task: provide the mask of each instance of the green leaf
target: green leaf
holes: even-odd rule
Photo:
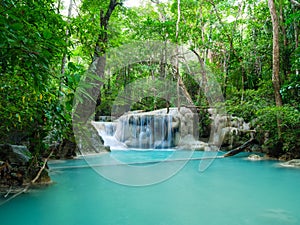
[[[43,31],[43,35],[45,39],[49,39],[52,38],[52,33],[47,29],[46,29]]]
[[[12,28],[15,30],[20,30],[20,32],[23,28],[25,26],[21,23],[16,23],[12,25]]]

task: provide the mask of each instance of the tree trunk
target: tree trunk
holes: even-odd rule
[[[90,73],[95,74],[100,78],[104,78],[105,73],[106,59],[105,55],[108,42],[108,26],[110,18],[117,5],[121,3],[117,0],[110,0],[110,2],[107,10],[105,14],[103,10],[101,8],[100,13],[100,32],[98,36],[95,48],[91,66],[90,65],[89,71]],[[96,102],[96,107],[100,105],[101,103],[101,92],[99,92],[99,88],[101,87],[102,83],[102,82],[98,80],[94,80],[92,81],[99,85],[94,87],[92,91],[93,93],[97,92],[99,93]],[[100,116],[97,113],[96,117]]]
[[[208,86],[207,75],[205,66],[204,61],[201,57],[197,52],[196,50],[192,49],[192,51],[196,56],[199,62],[201,70],[201,75],[202,75],[201,77],[202,89],[205,94],[207,94],[209,90],[208,91]]]
[[[108,41],[108,26],[110,18],[117,5],[118,5],[121,3],[117,1],[119,0],[110,0],[110,3],[107,10],[105,14],[104,14],[103,10],[100,10],[100,26],[101,30],[99,35],[98,36],[98,37],[94,51],[93,62],[97,60],[97,58],[104,55],[105,54]]]
[[[298,23],[296,19],[294,19],[293,26],[294,26],[294,30],[295,44],[295,49],[298,49],[299,45],[299,28]],[[295,70],[295,74],[298,75],[299,75],[299,70],[298,66]],[[293,13],[296,13],[296,8],[295,10],[296,6],[294,4],[292,7],[293,11]],[[300,7],[300,4],[298,3],[299,5],[298,6]]]
[[[279,75],[280,65],[279,38],[279,24],[276,10],[274,0],[268,0],[268,4],[271,16],[273,28],[273,56],[272,77],[272,81],[274,90],[275,98],[275,102],[277,107],[281,107],[283,105],[282,101],[282,97],[280,93],[280,77]],[[281,121],[279,117],[277,115],[277,129],[279,141],[281,138]]]
[[[67,60],[67,48],[63,54],[61,68],[61,74],[63,75],[65,73],[65,69]],[[73,0],[70,0],[68,10],[68,25],[70,22],[70,18],[72,14]],[[67,27],[66,32],[66,43],[68,46],[69,38],[69,30]]]
[[[57,14],[60,14],[61,0],[58,0],[57,3],[57,9],[56,7],[57,10]]]
[[[283,51],[282,60],[284,63],[283,62],[283,67],[284,79],[288,80],[288,77],[290,69],[290,57],[288,47],[288,41],[287,34],[285,26],[285,21],[283,9],[284,5],[285,4],[281,1],[279,5],[280,5],[280,22],[283,39]]]
[[[180,111],[180,82],[179,65],[179,51],[178,46],[179,40],[178,42],[179,31],[179,27],[181,11],[180,6],[180,0],[177,0],[177,14],[176,31],[176,64],[175,66],[176,68],[177,87],[177,103],[178,111]]]
[[[95,103],[97,108],[101,103],[101,99],[99,91],[103,83],[101,81],[104,77],[105,72],[106,60],[105,54],[107,46],[108,40],[108,36],[107,31],[110,18],[116,6],[121,3],[116,0],[110,0],[109,6],[105,14],[104,14],[103,10],[100,10],[100,24],[101,30],[98,36],[91,65],[88,70],[88,74],[91,74],[86,77],[85,83],[92,85],[88,88],[84,88],[85,93],[82,97],[82,101],[77,104],[76,114],[80,115],[80,123],[86,124],[92,117],[95,113]]]
[[[242,145],[224,154],[223,157],[228,157],[233,156],[243,151],[250,146],[255,142],[255,139],[251,138],[250,140],[246,142]]]
[[[272,76],[272,80],[274,89],[276,106],[282,106],[282,97],[280,93],[280,78],[279,74],[280,66],[280,61],[279,56],[280,58],[279,45],[279,25],[278,18],[275,6],[274,0],[268,0],[268,4],[272,20],[273,30],[273,62],[272,71],[273,69]]]

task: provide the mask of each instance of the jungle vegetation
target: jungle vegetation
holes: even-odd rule
[[[172,68],[149,62],[137,63],[123,68],[104,79],[102,66],[106,64],[104,54],[113,49],[125,45],[133,41],[157,41],[187,46],[198,58],[200,63],[206,67],[214,75],[221,87],[227,112],[238,117],[242,117],[256,129],[256,138],[270,155],[278,157],[287,153],[300,158],[300,50],[299,46],[300,18],[300,3],[295,0],[254,0],[244,1],[222,0],[144,0],[141,5],[130,7],[126,4],[126,0],[70,0],[65,2],[61,0],[0,0],[0,7],[0,143],[26,144],[33,154],[42,155],[54,143],[68,139],[73,141],[72,126],[73,98],[80,80],[84,79],[95,61],[99,67],[94,74],[102,82],[101,93],[97,102],[97,115],[110,115],[113,102],[120,91],[128,84],[140,78],[157,78],[161,77],[179,81],[189,95],[194,105],[200,109],[198,113],[204,113],[208,106],[205,96],[198,83],[188,74],[183,73],[178,69],[172,72]],[[131,109],[151,110],[167,106],[164,101],[153,97],[143,99]],[[207,119],[202,123],[208,123]]]

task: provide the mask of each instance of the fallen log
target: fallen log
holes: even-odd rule
[[[233,156],[243,151],[245,150],[243,149],[245,149],[254,143],[255,139],[253,138],[249,140],[242,145],[234,149],[229,151],[222,156],[224,157],[228,157]]]

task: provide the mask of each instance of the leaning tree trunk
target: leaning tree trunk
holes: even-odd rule
[[[95,112],[95,104],[97,108],[97,106],[101,104],[101,97],[99,91],[102,85],[103,85],[102,80],[104,79],[106,62],[106,56],[105,56],[108,40],[108,26],[110,18],[117,5],[121,2],[117,0],[110,0],[110,3],[106,12],[104,12],[101,8],[100,13],[100,32],[98,36],[93,55],[92,62],[88,70],[88,74],[89,74],[86,78],[85,83],[91,84],[91,87],[87,88],[84,88],[86,94],[83,97],[83,101],[78,103],[77,109],[77,113],[79,113],[81,118],[80,119],[82,123],[85,123],[91,119]]]
[[[118,0],[110,0],[110,2],[107,10],[105,14],[103,10],[100,10],[100,26],[101,30],[98,36],[95,48],[91,66],[90,67],[89,72],[97,75],[100,79],[104,78],[106,62],[106,58],[105,55],[108,42],[108,26],[110,18],[117,5],[119,5],[122,3]],[[98,96],[96,100],[96,107],[100,105],[101,103],[101,93],[97,87],[93,89],[93,93],[98,92],[99,92]],[[99,79],[95,82],[98,83],[98,87],[99,89],[102,85],[102,83]],[[98,115],[96,111],[96,113],[96,118]]]
[[[91,152],[98,152],[104,148],[103,144],[100,139],[95,138],[97,132],[90,122],[94,119],[95,115],[95,109],[101,102],[99,95],[99,93],[103,84],[102,81],[104,78],[105,73],[106,59],[105,55],[108,41],[108,33],[107,31],[110,18],[116,6],[121,3],[117,0],[110,0],[110,3],[105,14],[103,10],[100,10],[100,26],[101,28],[99,33],[94,51],[92,62],[88,70],[87,75],[83,83],[79,85],[78,89],[80,90],[77,98],[75,103],[76,107],[73,114],[73,129],[76,136],[80,141],[80,148]]]
[[[87,76],[85,80],[85,84],[90,84],[89,88],[84,86],[82,88],[84,92],[81,97],[80,101],[78,100],[76,109],[74,115],[77,115],[78,118],[75,117],[76,121],[81,124],[85,124],[90,121],[92,117],[95,113],[95,106],[97,102],[98,106],[101,102],[99,95],[99,91],[102,85],[102,81],[104,77],[105,71],[106,59],[105,54],[108,41],[108,31],[107,31],[110,18],[116,6],[121,3],[117,0],[110,0],[110,3],[105,14],[101,8],[100,13],[100,32],[98,36],[93,55],[92,62],[88,70]]]

